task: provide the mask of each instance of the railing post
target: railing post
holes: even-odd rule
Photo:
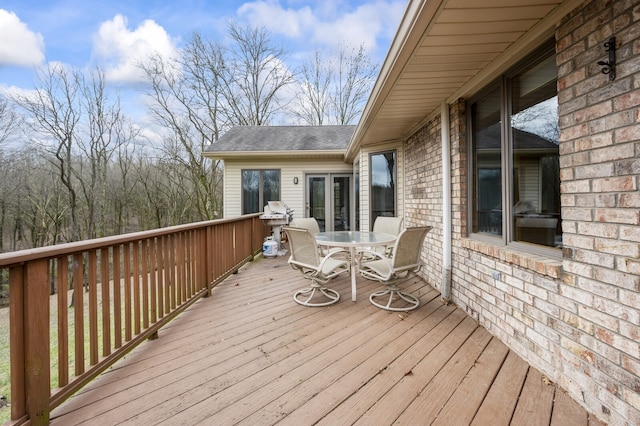
[[[211,242],[213,231],[213,227],[208,225],[204,232],[202,244],[204,249],[202,254],[203,260],[204,273],[203,277],[208,290],[207,292],[207,296],[211,296],[211,284],[213,280],[213,257],[209,251],[209,247],[211,247]]]
[[[11,420],[18,420],[26,414],[26,396],[25,341],[25,337],[24,332],[25,328],[24,303],[25,287],[24,276],[24,266],[20,265],[9,268],[10,316],[10,358],[11,392],[12,397],[11,406]]]
[[[200,231],[201,235],[199,243],[201,248],[200,253],[201,260],[200,265],[200,277],[203,281],[203,285],[206,286],[207,290],[205,297],[209,297],[211,295],[212,287],[211,272],[213,268],[213,261],[212,257],[208,251],[210,244],[210,240],[212,232],[211,226],[208,226]]]
[[[20,378],[12,382],[12,418],[17,419],[26,413],[32,425],[45,425],[49,423],[50,373],[50,316],[48,270],[48,259],[40,259],[27,262],[24,266],[11,269],[10,289],[11,319],[11,374]]]
[[[0,269],[9,269],[10,303],[10,335],[11,419],[17,423],[28,422],[33,425],[48,424],[51,411],[130,350],[198,299],[176,301],[172,286],[184,279],[185,274],[198,281],[197,296],[210,295],[214,284],[224,279],[230,272],[234,272],[260,248],[266,228],[256,214],[229,220],[212,221],[194,226],[182,226],[40,248],[12,253],[0,253]],[[51,331],[49,274],[57,272],[49,268],[50,259],[62,259],[72,255],[74,307],[72,317],[75,325],[67,327],[64,320],[59,318],[58,326],[73,333],[75,366],[73,377],[67,379],[62,371],[58,389],[51,389],[51,372],[50,335]],[[123,318],[103,312],[104,327],[115,327],[113,342],[104,334],[103,360],[99,360],[97,334],[97,300],[98,272],[102,278],[112,276],[124,289],[124,295],[120,294],[120,286],[115,286],[112,294],[103,286],[104,299],[114,298],[114,311],[124,311]],[[132,292],[132,288],[142,274],[149,273],[155,280],[155,294],[149,294],[156,302],[157,315],[153,324],[145,324],[134,331],[133,305],[140,306],[140,302]],[[193,264],[176,277],[172,241],[173,235],[181,235],[188,229],[195,229],[193,244],[200,249],[193,256]],[[148,240],[153,242],[148,266],[143,261],[142,270],[137,262],[137,250],[131,248]],[[65,289],[69,281],[61,275],[57,279],[59,290]],[[85,366],[85,344],[90,341],[90,362]],[[59,353],[61,365],[69,357],[62,348]],[[84,281],[90,284],[90,297],[84,294]],[[96,254],[99,250],[102,255],[99,272]],[[89,322],[92,332],[87,336],[84,329]],[[58,298],[58,304],[66,309],[64,298]],[[91,311],[89,317],[83,316],[85,306]],[[124,329],[124,337],[120,335],[120,328]],[[113,270],[106,267],[113,262]],[[113,255],[108,256],[108,250],[113,250]]]

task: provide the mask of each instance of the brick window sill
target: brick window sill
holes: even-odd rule
[[[538,274],[544,275],[556,279],[561,279],[563,274],[562,260],[557,258],[552,258],[495,244],[486,241],[482,241],[471,238],[463,238],[461,241],[463,247],[468,249],[496,259],[497,260],[521,267],[532,271]]]

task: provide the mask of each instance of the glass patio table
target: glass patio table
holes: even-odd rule
[[[352,295],[352,301],[356,301],[356,284],[357,252],[356,248],[367,248],[377,246],[390,245],[395,242],[396,236],[389,234],[377,232],[359,231],[329,231],[315,234],[317,243],[322,246],[348,248],[350,255],[350,264]]]

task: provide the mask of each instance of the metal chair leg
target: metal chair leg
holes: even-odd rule
[[[388,311],[410,311],[419,307],[420,303],[418,298],[408,293],[400,291],[399,287],[394,284],[387,285],[387,289],[372,293],[369,298],[370,302],[375,306]],[[396,299],[401,299],[408,303],[408,306],[398,307],[391,306]],[[388,299],[385,305],[376,301],[375,298],[379,298],[388,295]]]
[[[311,286],[297,291],[294,293],[293,298],[295,302],[304,306],[315,307],[327,306],[338,302],[340,298],[340,294],[335,290],[324,287],[320,284],[314,281]],[[320,298],[325,301],[312,301],[315,297]],[[300,299],[297,297],[303,296],[307,298]]]

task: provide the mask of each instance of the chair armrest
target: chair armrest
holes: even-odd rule
[[[393,277],[394,271],[391,265],[391,259],[382,256],[377,259],[369,260],[359,263],[359,271],[362,276],[367,279],[381,281],[387,281]]]
[[[323,266],[324,263],[329,259],[333,259],[336,255],[340,255],[344,254],[348,255],[349,251],[345,249],[335,247],[337,248],[332,248],[330,252],[323,257],[320,261],[319,267],[317,267],[321,270]]]
[[[377,260],[382,259],[387,257],[382,253],[373,250],[367,249],[363,249],[358,251],[358,257],[357,255],[358,263],[358,267],[363,264],[362,260],[365,259],[365,263],[369,261]]]

